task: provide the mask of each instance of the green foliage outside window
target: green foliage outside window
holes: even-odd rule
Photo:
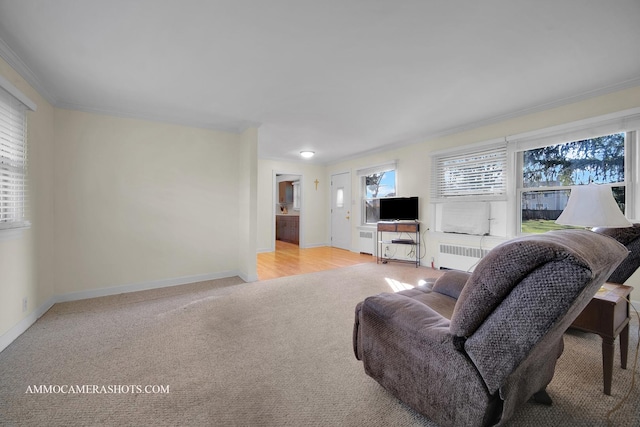
[[[524,152],[523,173],[524,187],[536,187],[561,185],[566,186],[593,183],[612,183],[624,181],[624,132],[580,141],[576,141],[544,147]]]
[[[390,170],[382,172],[371,174],[364,177],[365,187],[364,210],[365,214],[364,219],[364,223],[375,223],[379,221],[380,211],[379,198],[384,197],[392,197],[396,195],[395,180],[396,170]]]
[[[624,151],[625,147],[625,133],[618,133],[594,138],[548,146],[523,152],[522,187],[527,190],[522,192],[522,233],[539,233],[566,227],[558,225],[555,221],[565,207],[570,193],[567,187],[575,185],[585,185],[590,183],[605,184],[625,183]],[[624,213],[625,207],[625,185],[612,186],[613,196]]]

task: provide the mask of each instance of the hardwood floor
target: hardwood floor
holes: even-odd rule
[[[259,280],[264,280],[338,268],[368,262],[375,262],[376,258],[370,255],[360,254],[345,250],[332,247],[319,247],[302,249],[297,245],[276,240],[276,251],[258,254],[257,271]]]

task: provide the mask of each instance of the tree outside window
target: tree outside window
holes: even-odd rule
[[[382,172],[370,174],[363,177],[364,185],[364,209],[365,215],[364,222],[369,224],[379,222],[380,212],[379,198],[392,197],[396,195],[396,177],[395,170],[390,170]]]
[[[539,233],[554,229],[567,227],[556,224],[555,221],[567,204],[570,192],[570,186],[593,183],[610,185],[615,198],[623,213],[625,209],[625,133],[617,133],[588,139],[547,146],[522,152],[522,172],[520,189],[521,203],[521,232],[526,233]]]

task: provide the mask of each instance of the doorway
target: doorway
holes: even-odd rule
[[[297,245],[299,246],[301,241],[301,227],[302,195],[301,188],[302,176],[297,174],[275,173],[275,216],[275,240]]]

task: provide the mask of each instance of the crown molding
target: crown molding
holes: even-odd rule
[[[109,108],[95,107],[61,101],[54,106],[57,108],[83,112],[93,114],[105,115],[122,118],[135,119],[193,127],[231,133],[239,134],[252,127],[259,127],[260,123],[247,120],[234,119],[228,120],[198,120],[197,118],[175,114],[167,114],[119,109],[120,108]]]
[[[38,78],[13,50],[8,46],[4,40],[0,38],[0,57],[6,61],[29,85],[36,90],[36,92],[51,104],[55,106],[56,104],[56,99],[54,95],[44,87]]]

